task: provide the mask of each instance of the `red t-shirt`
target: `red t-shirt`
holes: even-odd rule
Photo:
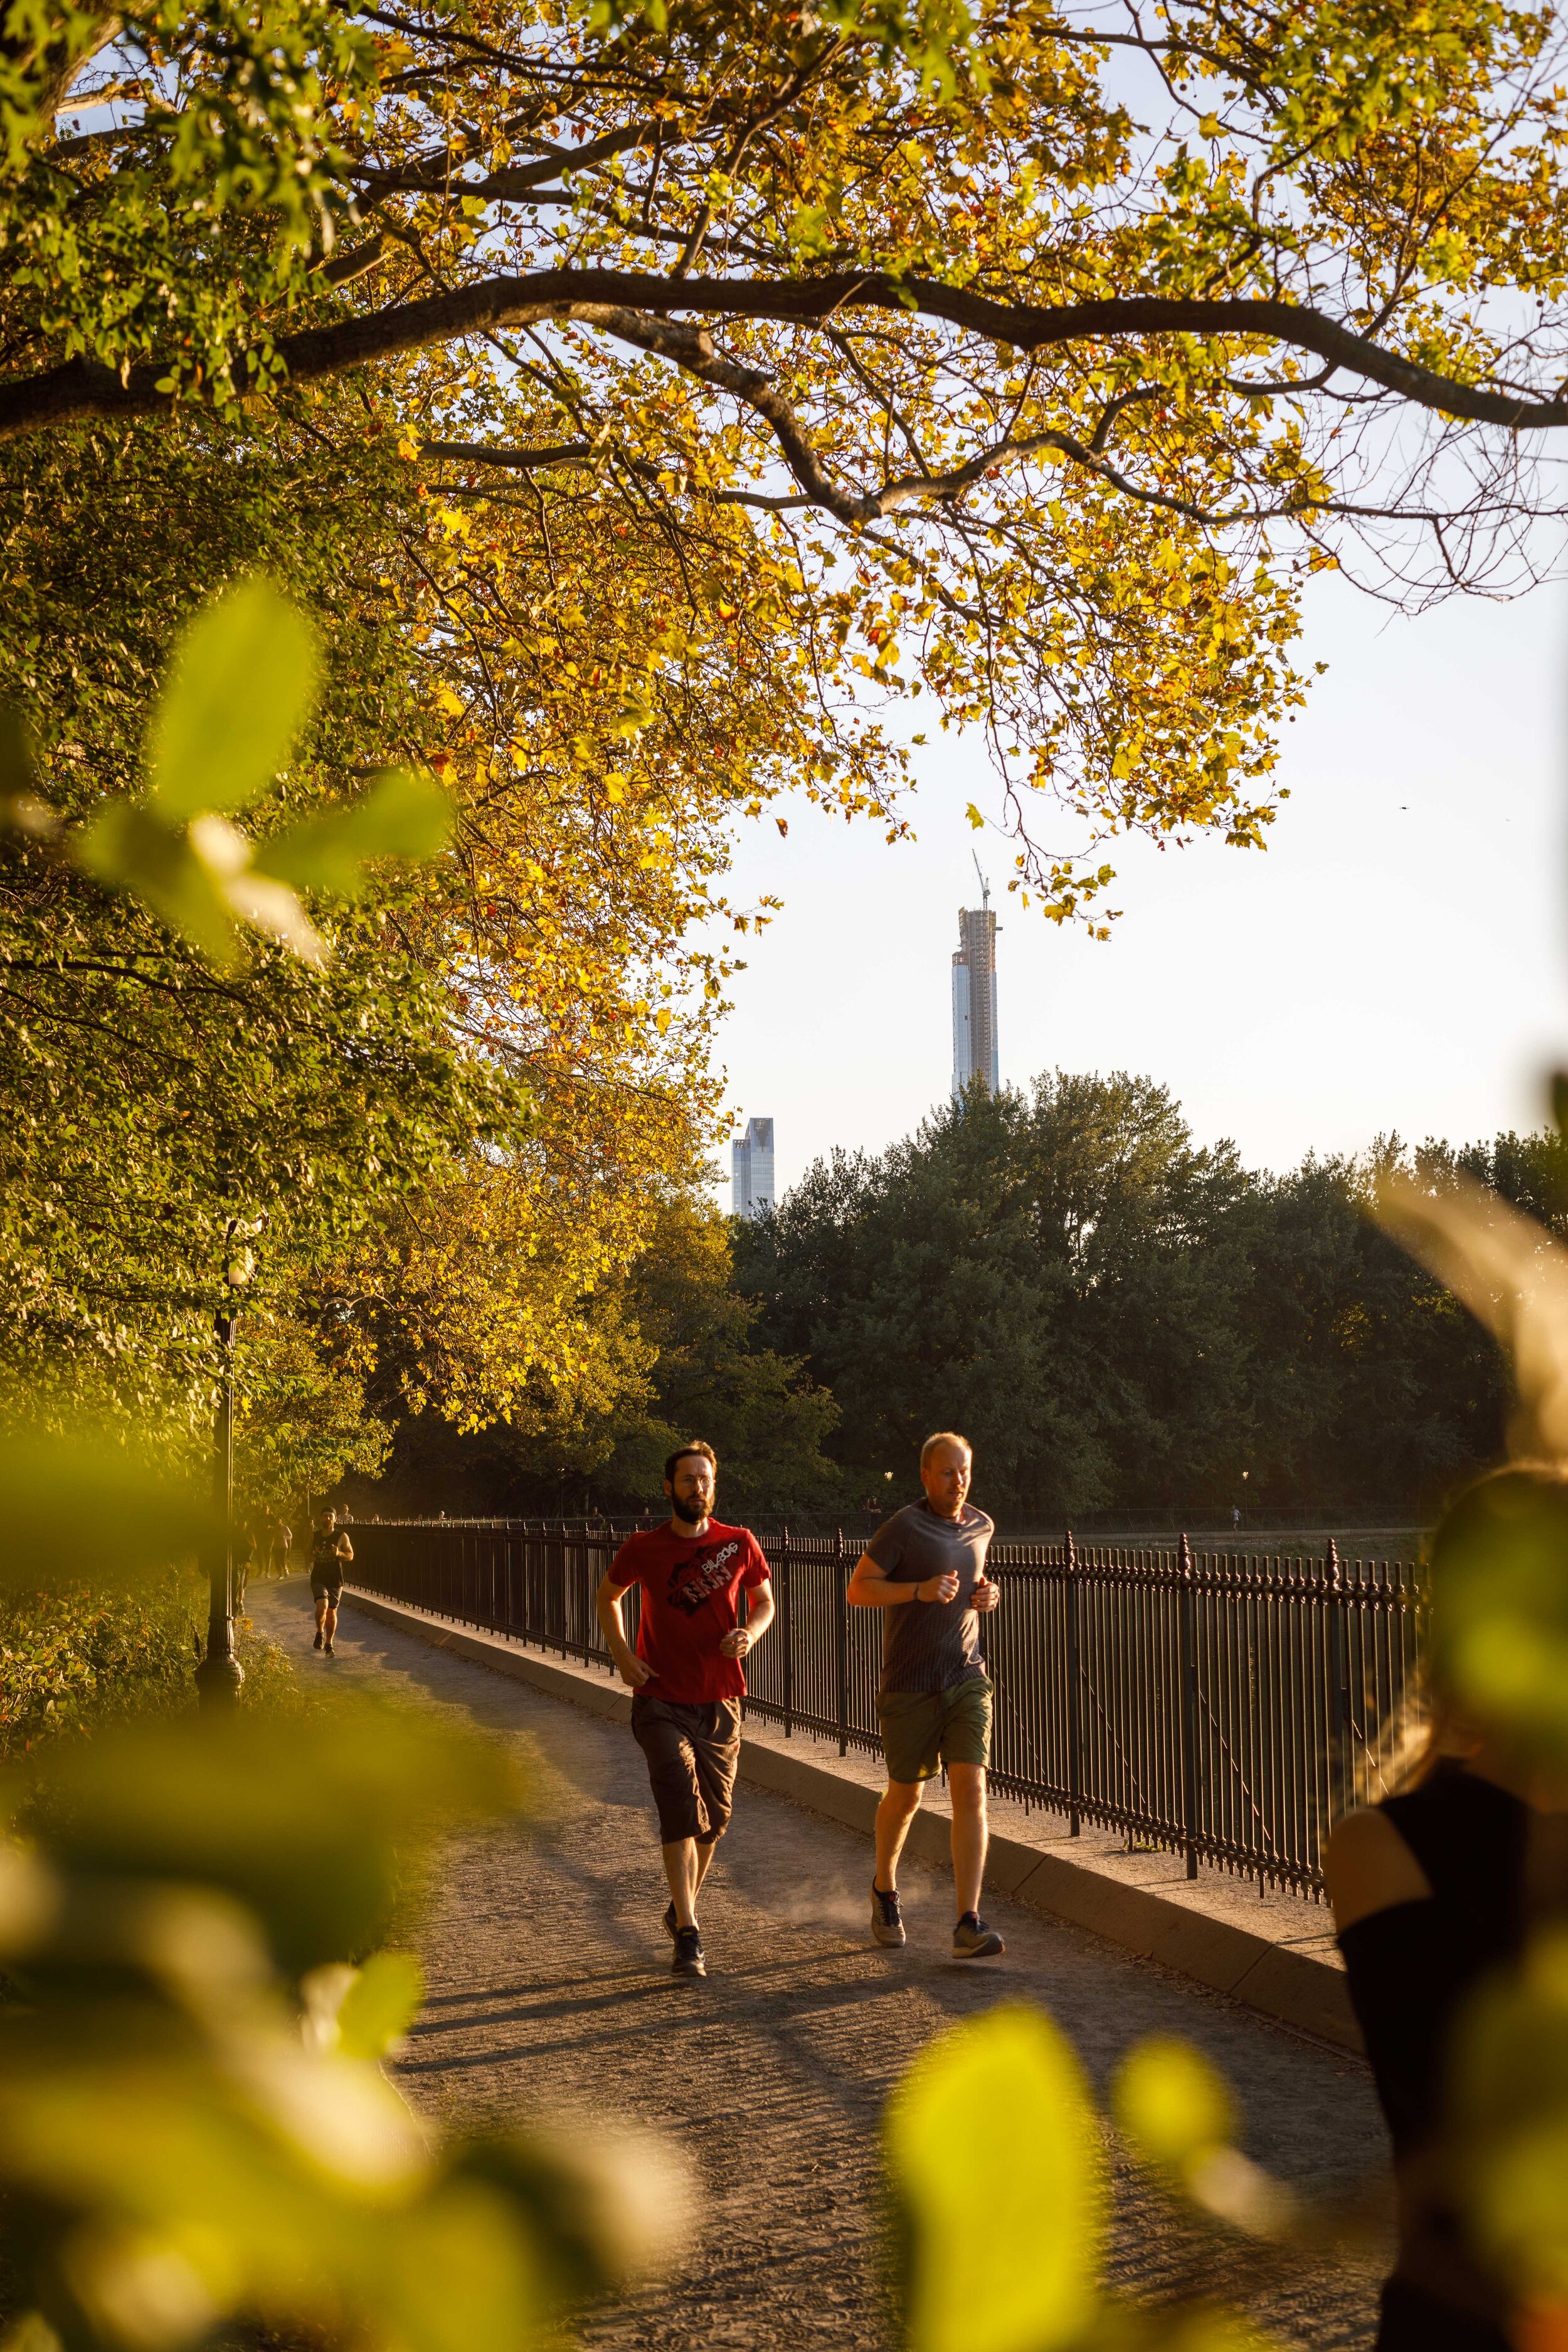
[[[702,1704],[745,1696],[746,1685],[741,1661],[721,1654],[721,1643],[738,1624],[737,1593],[765,1582],[771,1571],[760,1547],[749,1530],[710,1520],[700,1538],[679,1536],[668,1524],[631,1536],[614,1558],[609,1575],[618,1588],[641,1587],[637,1653],[654,1668],[643,1689],[650,1696],[679,1704]]]

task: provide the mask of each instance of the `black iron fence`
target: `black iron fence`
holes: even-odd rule
[[[1405,1561],[1342,1559],[1332,1543],[1319,1556],[1268,1559],[1173,1549],[1079,1547],[1070,1536],[1063,1545],[993,1544],[988,1566],[1004,1589],[1001,1606],[980,1622],[995,1697],[992,1784],[1026,1803],[1059,1811],[1075,1835],[1085,1822],[1125,1832],[1131,1842],[1184,1853],[1190,1876],[1205,1863],[1303,1894],[1321,1894],[1321,1849],[1329,1824],[1351,1804],[1381,1793],[1398,1764],[1424,1634],[1424,1601],[1416,1570]],[[354,1579],[364,1591],[614,1671],[595,1612],[595,1591],[624,1535],[604,1524],[442,1520],[357,1524]],[[852,1749],[876,1751],[880,1612],[847,1608],[844,1592],[861,1539],[836,1537],[764,1538],[778,1610],[773,1627],[747,1661],[748,1711]],[[636,1589],[623,1604],[635,1625]]]

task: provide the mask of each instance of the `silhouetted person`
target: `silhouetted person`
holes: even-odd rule
[[[315,1649],[323,1651],[328,1657],[335,1655],[334,1638],[344,1570],[354,1556],[348,1534],[338,1528],[336,1514],[330,1508],[319,1515],[312,1548],[311,1589],[316,1618]]]
[[[1519,1958],[1531,1916],[1560,1906],[1561,1889],[1545,1875],[1568,1794],[1529,1761],[1503,1722],[1488,1722],[1457,1706],[1446,1674],[1457,1590],[1520,1567],[1568,1575],[1568,1475],[1557,1468],[1514,1467],[1479,1481],[1445,1515],[1433,1543],[1431,1561],[1431,1727],[1426,1750],[1401,1793],[1344,1817],[1331,1836],[1325,1869],[1350,1989],[1390,2133],[1400,2194],[1397,2266],[1384,2288],[1375,2352],[1511,2352],[1509,2296],[1467,2242],[1442,2137],[1447,2068],[1456,2026],[1470,1995],[1486,1977]]]

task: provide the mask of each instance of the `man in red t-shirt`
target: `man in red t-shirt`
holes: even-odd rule
[[[720,1523],[711,1517],[718,1463],[710,1446],[696,1441],[668,1456],[664,1482],[672,1514],[666,1525],[630,1537],[616,1554],[596,1594],[598,1617],[622,1679],[633,1688],[632,1728],[647,1759],[671,1899],[664,1922],[675,1943],[674,1969],[702,1977],[707,1970],[694,1907],[716,1844],[730,1822],[746,1685],[741,1663],[772,1621],[773,1603],[766,1559],[750,1530]],[[619,1603],[633,1583],[640,1588],[637,1650],[627,1644]],[[749,1594],[747,1624],[738,1623],[738,1596],[743,1586]]]

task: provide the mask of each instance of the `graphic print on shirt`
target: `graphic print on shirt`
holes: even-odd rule
[[[695,1615],[708,1599],[730,1582],[732,1566],[742,1547],[733,1539],[709,1552],[701,1552],[673,1569],[666,1595],[670,1604],[689,1615]]]

